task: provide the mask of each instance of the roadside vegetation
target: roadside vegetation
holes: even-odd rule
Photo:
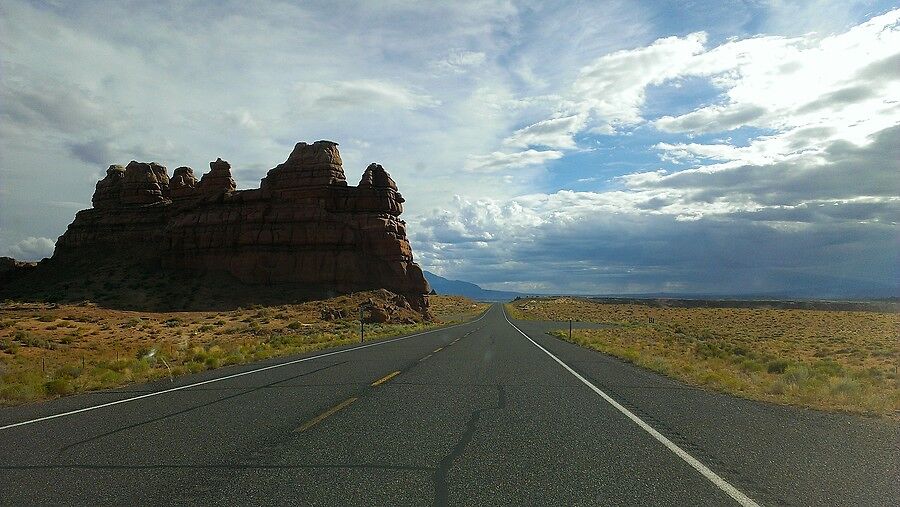
[[[114,387],[280,356],[303,353],[359,342],[359,304],[370,301],[389,306],[391,299],[385,291],[372,291],[302,304],[251,308],[220,312],[184,312],[152,313],[103,309],[92,304],[66,305],[5,302],[0,308],[0,404],[14,404],[81,392]],[[408,309],[395,310],[388,322],[365,324],[365,340],[369,341],[438,327],[472,318],[489,306],[456,296],[430,296],[430,306],[434,321],[423,321],[420,315]]]
[[[900,314],[893,312],[795,310],[761,308],[679,308],[634,304],[601,303],[577,298],[520,299],[506,306],[513,318],[561,321],[570,320],[615,324],[608,329],[574,329],[571,341],[698,386],[702,386],[749,398],[804,407],[900,418],[900,380],[897,373],[900,360]],[[551,333],[568,341],[568,329]]]

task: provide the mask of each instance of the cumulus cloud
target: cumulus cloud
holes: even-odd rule
[[[896,292],[895,245],[900,206],[900,125],[878,132],[862,146],[844,141],[832,141],[820,155],[749,165],[700,167],[672,173],[663,170],[625,175],[617,179],[625,188],[598,192],[557,191],[552,193],[524,195],[506,200],[456,200],[453,209],[444,210],[425,219],[412,239],[426,266],[438,266],[451,276],[467,276],[489,286],[527,291],[605,293],[673,291],[677,292],[797,294],[843,297],[876,293],[884,295]]]
[[[7,256],[20,260],[36,261],[46,257],[50,257],[53,253],[55,242],[49,238],[41,237],[28,237],[7,248]]]
[[[649,46],[635,49],[618,51],[601,57],[583,67],[572,88],[573,99],[579,108],[587,109],[601,127],[634,124],[642,121],[640,111],[645,99],[646,89],[650,84],[659,84],[683,74],[693,60],[694,56],[702,52],[706,41],[706,33],[698,32],[682,37],[667,37],[659,39]]]
[[[623,293],[674,291],[714,294],[743,293],[803,293],[820,296],[848,294],[875,288],[889,291],[896,272],[891,246],[895,240],[894,227],[884,223],[856,224],[859,218],[871,218],[873,211],[857,203],[810,203],[794,209],[735,210],[684,221],[668,213],[643,213],[629,196],[559,192],[553,194],[525,197],[511,201],[459,202],[458,207],[432,219],[414,235],[414,245],[425,266],[438,266],[451,276],[463,275],[491,287],[540,292]],[[453,215],[479,215],[479,221],[454,222]],[[497,239],[493,243],[473,242],[468,238],[489,237]],[[890,214],[899,209],[894,202]]]

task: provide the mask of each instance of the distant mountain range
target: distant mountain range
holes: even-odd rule
[[[835,283],[825,284],[819,289],[807,289],[739,294],[734,294],[653,292],[647,293],[579,295],[579,297],[646,299],[726,300],[897,300],[898,290],[895,284],[850,283],[842,280],[839,289],[834,289]],[[511,291],[501,291],[485,289],[471,282],[447,279],[428,271],[424,271],[425,277],[437,294],[459,295],[482,301],[508,301],[517,297],[538,296],[553,296],[562,294],[530,294]]]
[[[425,277],[437,294],[465,296],[478,301],[507,301],[527,294],[515,292],[491,290],[482,288],[476,284],[464,281],[447,279],[428,271],[424,271]]]

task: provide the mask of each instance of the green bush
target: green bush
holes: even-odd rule
[[[140,325],[141,323],[141,319],[139,318],[131,318],[121,324],[122,329],[123,328],[133,328]]]
[[[177,327],[182,325],[182,323],[181,319],[177,318],[170,318],[163,322],[164,326],[169,327]]]
[[[74,391],[74,389],[69,381],[65,379],[58,378],[49,381],[44,384],[44,388],[47,394],[53,396],[60,396],[70,394]]]
[[[853,378],[845,376],[835,380],[831,385],[831,390],[832,394],[835,394],[849,396],[855,395],[861,391],[862,387],[861,383],[857,380]]]
[[[831,360],[821,360],[812,366],[813,373],[817,375],[833,377],[834,376],[840,376],[844,374],[844,370],[841,365]]]
[[[0,351],[7,352],[11,354],[16,354],[18,351],[19,345],[8,338],[3,338],[5,339],[0,340]]]
[[[807,367],[800,365],[793,365],[786,368],[783,374],[783,378],[787,383],[800,384],[810,379],[810,373]]]
[[[770,373],[780,374],[784,373],[790,364],[790,362],[786,360],[773,360],[768,362],[767,367],[767,372]]]
[[[82,369],[80,366],[69,365],[59,368],[56,372],[56,378],[75,378],[79,377],[82,373]]]

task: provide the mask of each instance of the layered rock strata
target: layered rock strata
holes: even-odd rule
[[[358,186],[348,186],[336,142],[320,141],[310,144],[299,142],[285,162],[270,170],[257,190],[236,190],[229,163],[220,159],[210,163],[210,170],[198,181],[189,167],[178,167],[170,180],[165,167],[152,163],[131,162],[125,167],[111,166],[96,187],[92,208],[80,212],[56,245],[53,261],[57,262],[89,256],[127,256],[137,263],[160,263],[163,268],[196,271],[220,271],[229,273],[244,283],[273,285],[273,291],[282,283],[309,284],[311,288],[340,292],[384,288],[403,295],[415,309],[426,312],[429,287],[413,256],[406,234],[406,223],[399,219],[404,200],[388,173],[378,164],[369,165]]]

